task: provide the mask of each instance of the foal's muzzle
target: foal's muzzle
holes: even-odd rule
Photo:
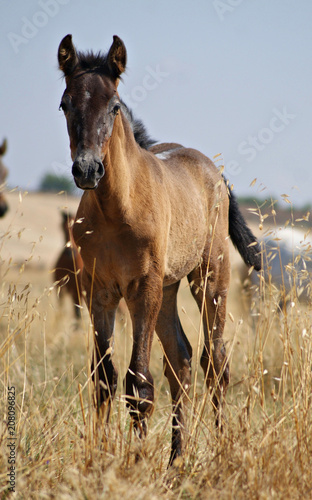
[[[94,189],[97,187],[99,180],[103,177],[105,170],[102,162],[100,158],[96,156],[90,151],[85,151],[78,154],[73,164],[72,169],[72,174],[76,183],[77,187],[86,190],[90,189]]]

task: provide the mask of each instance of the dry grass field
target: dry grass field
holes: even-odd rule
[[[277,300],[272,290],[263,288],[260,301],[257,292],[249,304],[241,285],[238,271],[240,259],[233,249],[233,266],[225,336],[230,362],[231,380],[224,404],[226,424],[222,435],[215,429],[210,397],[206,392],[198,359],[202,343],[202,332],[199,313],[185,282],[181,285],[179,306],[181,319],[193,347],[193,382],[186,410],[185,451],[182,461],[167,469],[170,451],[171,405],[168,386],[163,373],[161,347],[155,335],[150,369],[155,381],[155,409],[149,421],[147,438],[141,444],[134,435],[123,395],[122,379],[126,372],[131,350],[131,326],[126,312],[120,312],[117,320],[114,358],[120,373],[119,386],[109,423],[105,427],[94,411],[89,361],[92,343],[92,326],[84,307],[81,322],[75,319],[70,300],[60,308],[51,271],[64,244],[60,226],[60,208],[76,209],[79,200],[63,195],[30,194],[13,192],[8,194],[10,212],[0,222],[0,253],[1,259],[0,310],[1,410],[0,435],[0,494],[2,499],[11,494],[8,490],[10,473],[15,482],[14,498],[27,499],[176,499],[223,499],[312,498],[312,371],[312,304],[301,304],[296,298],[284,311],[278,311]],[[254,216],[254,228],[258,233],[258,221]],[[136,453],[142,458],[135,463]]]

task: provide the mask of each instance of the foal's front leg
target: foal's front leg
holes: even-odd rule
[[[112,361],[111,339],[113,334],[116,310],[102,310],[94,314],[94,354],[92,362],[92,370],[95,387],[97,405],[99,410],[102,403],[108,400],[109,406],[115,394],[117,386],[117,381],[118,373]]]
[[[87,303],[89,306],[92,299],[90,314],[94,329],[94,352],[91,367],[92,377],[94,382],[97,407],[98,411],[104,401],[108,401],[108,410],[109,412],[111,401],[115,394],[117,386],[117,378],[118,374],[112,360],[111,340],[113,335],[116,311],[118,303],[110,305],[109,309],[105,303],[105,290],[93,284],[93,288],[89,287],[89,280],[84,275],[84,284],[87,294]]]
[[[134,418],[135,426],[139,428],[140,434],[145,433],[145,417],[151,413],[153,406],[154,394],[153,379],[149,369],[150,356],[153,336],[162,299],[162,282],[158,277],[154,278],[144,277],[133,287],[135,290],[127,300],[127,304],[130,312],[133,328],[133,347],[131,359],[128,371],[125,378],[126,386],[127,403],[130,408],[131,416]]]

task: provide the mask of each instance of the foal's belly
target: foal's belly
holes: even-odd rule
[[[175,283],[179,281],[189,274],[189,273],[199,265],[200,261],[200,259],[196,260],[198,261],[189,262],[182,267],[172,268],[167,269],[165,275],[163,282],[163,286],[165,287]]]
[[[189,231],[187,235],[183,239],[182,234],[178,234],[176,237],[169,240],[165,261],[164,286],[167,286],[181,280],[181,279],[187,275],[200,264],[206,243],[206,230],[195,232]]]

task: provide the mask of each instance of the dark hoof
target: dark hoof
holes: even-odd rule
[[[139,420],[143,417],[150,415],[153,410],[154,392],[152,375],[148,374],[145,376],[140,375],[136,375],[128,371],[126,378],[126,383],[127,405],[130,409],[130,413],[133,418]]]

